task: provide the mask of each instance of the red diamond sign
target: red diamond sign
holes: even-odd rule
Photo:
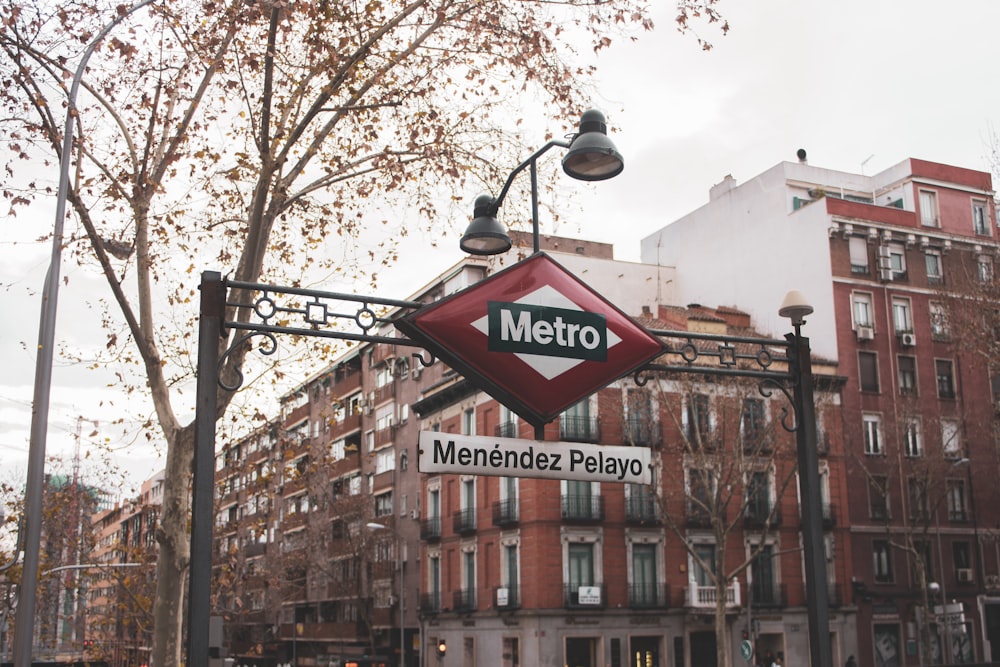
[[[401,318],[396,324],[398,328],[535,426],[549,422],[568,407],[620,377],[630,373],[663,352],[662,342],[544,253],[539,253],[469,288]]]

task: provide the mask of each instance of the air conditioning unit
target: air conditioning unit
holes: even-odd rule
[[[912,333],[902,333],[900,336],[900,341],[902,346],[907,347],[911,347],[915,345],[915,335]]]
[[[419,510],[415,509],[411,509],[409,513],[410,518],[414,520],[419,519],[420,513],[419,515]]]
[[[419,379],[422,372],[422,364],[418,361],[410,368],[410,375],[411,379],[415,380]]]
[[[874,336],[874,329],[870,326],[858,326],[856,329],[856,335],[858,340],[873,340]]]
[[[960,582],[968,583],[972,582],[973,578],[973,572],[971,568],[959,568],[956,572],[957,580]]]

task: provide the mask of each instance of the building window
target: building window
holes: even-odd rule
[[[765,471],[756,471],[749,473],[746,484],[746,517],[753,525],[760,526],[766,525],[772,512],[772,499],[770,477],[769,473]]]
[[[709,396],[702,394],[692,394],[688,396],[687,408],[684,414],[684,425],[688,443],[691,448],[697,449],[707,444],[710,433]]]
[[[869,455],[882,455],[883,453],[881,422],[880,416],[875,414],[863,414],[863,428],[865,449],[865,453]]]
[[[952,360],[935,360],[937,390],[939,398],[946,398],[950,399],[955,398],[955,390]]]
[[[923,453],[921,433],[921,424],[918,418],[910,418],[905,421],[903,429],[903,434],[904,454],[909,457],[920,457]]]
[[[874,581],[877,583],[892,583],[894,580],[892,559],[893,560],[892,548],[889,542],[884,540],[875,540],[873,543],[873,567]]]
[[[428,603],[429,611],[440,611],[441,607],[440,601],[441,595],[441,579],[440,554],[430,554],[428,558]]]
[[[867,241],[864,237],[852,236],[849,239],[849,250],[851,269],[851,274],[867,274],[869,271],[869,262]]]
[[[907,277],[907,270],[905,252],[904,248],[901,244],[893,243],[887,246],[888,268],[891,272],[891,280],[905,280]]]
[[[853,315],[855,328],[860,327],[874,328],[874,320],[872,314],[872,294],[855,292],[852,296],[853,304]]]
[[[960,459],[963,453],[963,449],[961,440],[959,422],[952,419],[941,419],[942,443],[942,450],[945,457],[951,459]]]
[[[568,543],[567,548],[568,584],[571,595],[581,587],[587,587],[594,586],[595,582],[594,551],[595,543]]]
[[[961,541],[952,542],[953,558],[953,563],[956,570],[968,569],[971,568],[971,550],[969,542]]]
[[[379,517],[391,515],[393,513],[392,492],[381,494],[375,497],[375,515]]]
[[[945,308],[941,303],[931,302],[929,305],[930,322],[932,337],[937,340],[947,339],[949,334],[948,330],[946,312]]]
[[[462,586],[460,606],[463,610],[472,610],[476,608],[476,552],[474,547],[468,547],[463,549],[462,558]]]
[[[874,520],[885,520],[889,518],[890,514],[889,510],[888,477],[883,475],[871,475],[869,478],[869,509],[870,517]]]
[[[925,259],[926,275],[928,284],[934,284],[938,285],[944,283],[942,259],[940,251],[934,250],[928,250],[925,254]]]
[[[972,200],[972,207],[973,229],[975,234],[980,235],[988,235],[989,231],[987,221],[987,203],[982,200]]]
[[[597,421],[596,416],[591,416],[590,399],[586,398],[567,408],[560,417],[560,436],[563,440],[589,442],[598,439],[597,430]]]
[[[657,544],[642,544],[632,543],[631,548],[631,581],[629,602],[632,607],[650,607],[655,606],[662,601],[658,599],[657,565],[656,560]]]
[[[949,521],[960,522],[965,522],[968,518],[966,504],[966,498],[965,485],[962,480],[948,480],[947,485],[947,503],[948,517]]]
[[[939,221],[937,198],[937,192],[926,190],[919,190],[920,221],[923,226],[932,227],[939,227]]]
[[[750,573],[750,591],[752,602],[755,606],[772,606],[780,603],[777,586],[774,564],[774,548],[770,543],[757,547],[758,551],[751,562]]]
[[[906,396],[913,396],[917,395],[916,363],[915,357],[903,355],[897,356],[899,394]]]
[[[981,255],[977,257],[977,271],[978,279],[981,284],[988,284],[992,282],[993,276],[993,262],[991,257],[986,255]]]
[[[716,544],[708,542],[693,544],[693,554],[691,558],[691,570],[695,584],[700,587],[714,587],[714,580],[716,553]]]
[[[462,418],[462,435],[475,435],[475,408],[468,408],[463,411]]]
[[[743,402],[743,407],[741,423],[742,435],[745,442],[751,445],[758,444],[766,429],[765,406],[764,400],[756,398],[746,398]]]
[[[652,445],[659,444],[659,427],[656,414],[653,408],[652,395],[646,389],[628,389],[626,397],[627,419],[627,435],[625,444],[638,445]]]
[[[876,353],[872,352],[858,351],[859,367],[859,379],[861,390],[869,392],[879,392],[879,379],[877,359]]]
[[[911,314],[911,304],[909,299],[892,298],[892,307],[894,331],[897,335],[904,333],[912,333],[913,329]]]
[[[919,521],[927,521],[929,518],[929,510],[927,481],[922,478],[911,477],[907,481],[907,488],[911,519]]]

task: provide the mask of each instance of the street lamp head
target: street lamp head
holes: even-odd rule
[[[932,597],[937,595],[941,592],[941,587],[939,583],[933,581],[929,582],[927,586],[928,592]]]
[[[388,527],[383,524],[375,522],[366,522],[366,528],[372,530],[382,530]]]
[[[562,161],[564,172],[577,180],[590,181],[597,181],[609,179],[621,173],[624,167],[623,158],[607,134],[607,127],[604,115],[598,110],[588,110],[583,113],[577,134],[573,139],[567,152]]]
[[[810,305],[800,290],[793,289],[786,294],[778,312],[781,317],[789,318],[794,327],[799,327],[805,322],[804,318],[814,312],[814,308]]]
[[[473,218],[460,241],[460,246],[463,251],[475,255],[494,255],[504,253],[512,247],[512,241],[505,229],[496,217],[496,208],[494,199],[488,195],[481,195],[475,200]]]

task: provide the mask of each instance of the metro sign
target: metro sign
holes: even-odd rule
[[[539,252],[467,289],[396,320],[398,328],[535,426],[546,424],[571,405],[648,362],[664,350],[660,341],[546,254]]]

